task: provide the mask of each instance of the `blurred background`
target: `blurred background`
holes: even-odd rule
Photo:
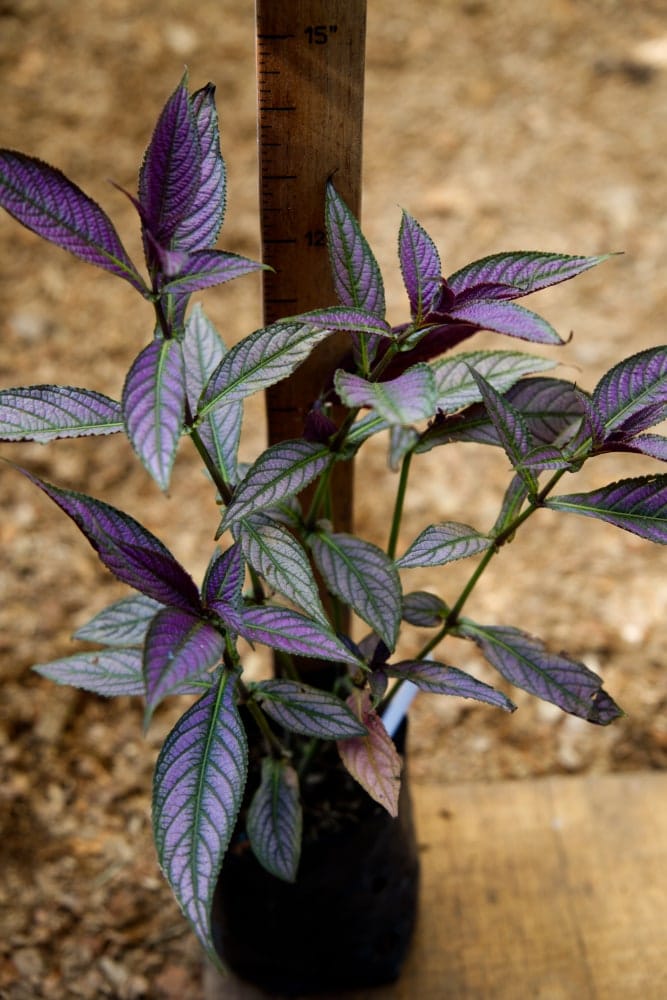
[[[591,390],[602,373],[624,355],[665,342],[667,230],[667,4],[662,0],[549,0],[499,5],[486,0],[369,0],[362,226],[383,268],[391,321],[405,319],[405,301],[395,252],[401,206],[417,217],[438,244],[446,274],[478,257],[501,250],[534,249],[579,253],[624,252],[599,268],[527,302],[573,341],[559,351],[559,374]],[[172,703],[159,712],[146,740],[141,735],[141,707],[128,699],[111,703],[42,681],[28,668],[74,650],[70,633],[124,590],[108,577],[79,533],[33,488],[8,468],[0,470],[0,665],[3,687],[0,727],[3,881],[0,891],[0,990],[12,997],[199,997],[199,951],[156,869],[149,827],[150,772],[156,751],[179,711]],[[132,190],[156,117],[187,65],[192,88],[215,82],[229,179],[228,211],[220,245],[230,251],[258,257],[254,15],[252,3],[169,0],[0,0],[0,145],[17,148],[57,165],[108,211],[135,261],[142,255],[133,208],[108,180]],[[469,611],[482,622],[519,624],[588,663],[629,715],[604,731],[518,695],[519,711],[509,719],[485,706],[419,696],[410,735],[415,780],[462,781],[667,766],[667,586],[664,551],[600,523],[543,513],[492,566]],[[151,334],[151,311],[129,287],[43,243],[5,216],[0,217],[0,386],[55,382],[89,386],[118,398],[125,370]],[[41,446],[2,446],[1,453],[59,484],[85,490],[144,519],[199,579],[208,560],[218,515],[207,483],[185,447],[168,500],[161,496],[122,441],[109,438]],[[416,462],[403,539],[404,546],[431,520],[462,519],[483,529],[492,524],[509,475],[505,456],[465,445],[432,453]],[[359,531],[380,544],[394,487],[379,440],[359,465],[356,520]],[[228,344],[261,324],[259,282],[250,277],[205,294],[205,307]],[[572,490],[656,470],[655,463],[614,457],[596,460]],[[405,575],[409,589],[434,589],[452,600],[471,567],[455,564],[442,576],[416,569]],[[495,678],[466,646],[439,650],[440,657],[495,683]],[[244,458],[264,440],[263,409],[257,400],[246,417]],[[518,345],[486,336],[478,344]]]

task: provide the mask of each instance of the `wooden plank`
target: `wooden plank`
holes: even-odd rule
[[[263,272],[264,319],[267,324],[289,315],[337,304],[327,251],[324,215],[326,181],[331,177],[353,212],[359,218],[361,198],[362,132],[366,11],[366,0],[256,0],[258,81],[258,126],[262,260],[274,270]],[[307,412],[322,389],[330,385],[333,373],[351,348],[348,333],[333,334],[310,355],[293,376],[266,390],[269,444],[301,436]],[[353,486],[352,462],[336,466],[333,494],[337,530],[351,530]]]
[[[442,785],[426,784],[415,787],[415,806],[422,857],[422,899],[417,933],[400,980],[395,986],[349,994],[347,1000],[602,1000],[665,1000],[667,990],[667,773],[633,773],[616,775],[540,779],[531,781]],[[260,1000],[264,995],[228,979],[207,995],[228,1000]]]

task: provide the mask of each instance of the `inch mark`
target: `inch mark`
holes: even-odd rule
[[[310,45],[323,45],[327,44],[331,36],[337,33],[338,27],[336,24],[324,25],[321,24],[317,25],[310,25],[305,28],[304,32]]]

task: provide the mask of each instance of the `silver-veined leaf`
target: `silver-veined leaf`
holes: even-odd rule
[[[329,628],[329,621],[320,599],[317,584],[305,550],[293,534],[284,526],[264,514],[253,514],[237,523],[236,534],[246,561],[264,578],[271,588],[281,594],[311,617]]]
[[[331,629],[291,609],[275,605],[265,604],[244,609],[235,628],[238,633],[252,643],[258,642],[278,650],[296,655],[316,658],[359,666],[359,660]]]
[[[296,681],[280,678],[260,682],[252,687],[253,697],[260,701],[266,714],[290,731],[320,739],[336,740],[365,734],[365,728],[347,704],[331,693]]]
[[[379,635],[391,651],[395,646],[402,613],[402,596],[400,580],[394,562],[378,547],[371,543],[346,533],[322,533],[314,536],[311,543],[314,558],[328,589],[345,603]]]
[[[540,640],[516,628],[483,626],[467,620],[461,623],[459,634],[474,641],[489,662],[511,683],[559,707],[564,711],[599,725],[607,725],[623,714],[613,700],[602,687],[602,680],[585,665],[564,655],[548,652]]]
[[[217,962],[212,941],[210,912],[214,889],[241,805],[247,774],[247,740],[236,703],[236,676],[223,671],[217,685],[196,702],[179,720],[164,742],[156,764],[153,787],[153,830],[160,865],[184,913],[209,956]]]
[[[575,513],[605,521],[650,541],[667,545],[667,475],[658,475],[621,480],[587,493],[578,493],[549,497],[543,505],[554,510]]]
[[[142,651],[138,648],[113,648],[96,651],[83,652],[42,664],[36,665],[33,669],[41,675],[59,684],[73,686],[105,697],[145,695],[145,687],[142,669]]]
[[[251,801],[247,814],[246,829],[253,853],[268,872],[288,882],[295,882],[300,856],[302,828],[302,811],[299,796],[299,784],[297,772],[287,761],[267,757],[262,760],[260,784]]]
[[[385,664],[384,670],[388,676],[410,681],[422,690],[439,694],[468,698],[492,705],[512,713],[517,707],[501,692],[458,669],[432,660],[409,660],[393,664]]]
[[[226,511],[219,529],[220,533],[250,514],[268,508],[298,493],[324,471],[334,458],[327,445],[300,439],[294,439],[272,445],[263,452],[251,467],[236,488],[232,501]]]
[[[382,276],[373,252],[362,233],[358,222],[330,180],[326,185],[325,213],[329,252],[336,295],[343,305],[364,309],[381,318],[385,316],[385,300]]]
[[[144,466],[163,490],[167,490],[183,425],[186,391],[184,362],[180,344],[175,340],[154,339],[138,356],[129,371],[124,385],[122,405],[127,435]]]
[[[455,522],[445,522],[440,524],[430,525],[420,533],[401,558],[396,561],[396,565],[402,569],[415,567],[443,565],[448,562],[474,555],[487,549],[491,543],[491,539],[470,526]]]
[[[103,645],[125,647],[143,645],[147,629],[155,614],[162,608],[161,604],[142,594],[135,594],[115,602],[102,610],[73,634],[75,639],[99,643]]]
[[[101,393],[76,387],[47,385],[0,390],[0,440],[11,441],[32,441],[43,443],[57,439],[110,434],[122,431],[124,427],[120,404]]]

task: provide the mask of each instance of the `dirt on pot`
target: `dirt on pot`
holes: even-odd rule
[[[550,0],[545,4],[383,0],[369,5],[363,225],[384,269],[390,318],[404,318],[404,297],[395,256],[400,204],[418,218],[438,242],[447,272],[489,252],[521,248],[590,253],[621,249],[625,253],[577,280],[541,294],[534,304],[572,342],[559,352],[564,374],[588,388],[623,354],[664,342],[667,310],[667,169],[663,150],[667,111],[667,5],[661,0],[632,5],[619,0]],[[146,741],[141,734],[141,708],[131,700],[108,702],[40,680],[29,667],[72,650],[70,633],[121,591],[69,523],[30,486],[6,468],[0,474],[0,667],[4,686],[0,734],[3,878],[0,888],[0,995],[17,999],[99,997],[197,1000],[200,994],[200,952],[157,870],[149,826],[150,775],[157,748],[179,712],[172,704],[159,712]],[[482,622],[520,624],[598,670],[628,717],[601,730],[520,695],[514,716],[458,700],[420,696],[414,706],[411,745],[412,778],[446,782],[667,767],[667,588],[664,552],[614,528],[542,513],[492,567],[470,610]],[[106,180],[131,188],[156,113],[188,64],[193,85],[216,81],[230,185],[224,247],[258,256],[253,7],[225,0],[132,1],[0,0],[1,141],[59,165],[109,211],[135,259],[141,255],[132,207]],[[118,396],[123,372],[149,334],[150,312],[115,281],[45,245],[3,216],[0,229],[0,385],[66,381]],[[218,515],[208,485],[185,448],[169,500],[160,495],[121,440],[107,439],[1,449],[58,484],[85,489],[145,519],[197,576],[205,568]],[[482,527],[492,523],[509,473],[504,456],[465,446],[421,457],[402,540],[406,544],[431,519],[460,518]],[[247,278],[206,296],[206,308],[228,342],[260,324],[257,281]],[[392,503],[392,482],[380,441],[358,476],[356,523],[378,543],[381,508]],[[586,470],[581,488],[654,469],[653,463],[615,457]],[[438,655],[485,680],[496,680],[468,646],[451,642]],[[248,457],[265,432],[259,402],[249,414],[243,448]],[[444,599],[455,595],[468,570],[457,563],[443,577]],[[410,588],[438,589],[440,581],[432,572],[412,570]]]

